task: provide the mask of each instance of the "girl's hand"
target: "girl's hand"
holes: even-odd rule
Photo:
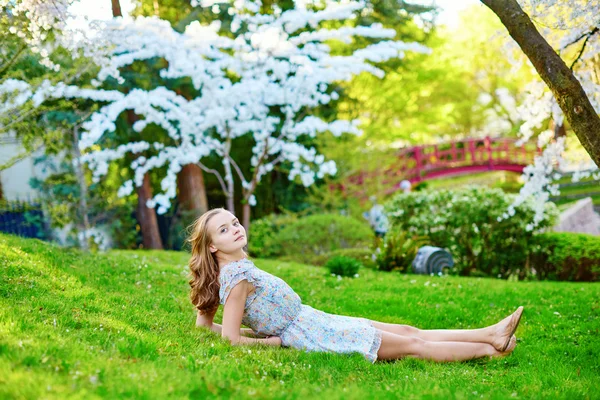
[[[267,343],[274,346],[281,346],[282,344],[281,338],[278,336],[267,336],[266,339]]]

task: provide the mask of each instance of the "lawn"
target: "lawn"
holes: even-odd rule
[[[207,329],[194,327],[195,314],[189,302],[185,253],[146,251],[114,251],[107,254],[90,255],[40,242],[0,234],[0,399],[76,398],[224,398],[329,399],[430,398],[600,398],[597,386],[600,381],[600,284],[557,282],[511,282],[493,279],[419,276],[361,270],[358,278],[337,280],[318,267],[273,260],[255,260],[257,266],[286,280],[307,304],[327,312],[364,317],[385,322],[413,324],[422,328],[475,328],[496,322],[522,304],[526,309],[517,335],[521,342],[508,358],[444,364],[412,359],[372,364],[358,354],[348,355],[304,352],[300,350],[260,346],[235,348]],[[222,309],[215,320],[221,322]]]
[[[434,179],[425,181],[429,190],[449,189],[469,185],[480,185],[498,188],[510,193],[518,193],[522,185],[519,174],[503,171],[494,171],[475,174],[470,174]],[[565,196],[584,194],[590,194],[594,206],[600,206],[600,185],[591,176],[580,181],[584,184],[577,186],[565,186],[560,189],[560,196],[553,201],[559,206],[559,210],[564,211],[573,205],[582,198],[573,199]],[[572,182],[572,176],[564,176],[555,183],[561,184],[568,184]]]

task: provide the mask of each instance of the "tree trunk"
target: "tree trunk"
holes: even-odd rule
[[[558,124],[553,120],[551,120],[549,124],[549,129],[553,131],[554,135],[554,139],[558,139],[560,137],[566,137],[566,130],[564,124]]]
[[[149,173],[145,173],[142,186],[136,188],[136,192],[138,196],[137,217],[141,230],[143,247],[147,249],[163,249],[162,241],[160,237],[155,209],[146,207],[147,201],[152,198],[152,189],[150,183]],[[122,14],[119,0],[112,0],[112,7],[113,17],[120,17]],[[132,110],[127,110],[127,121],[130,127],[139,119]]]
[[[149,173],[145,173],[143,183],[140,187],[136,188],[138,197],[137,218],[140,225],[143,239],[143,247],[147,249],[163,249],[163,245],[159,233],[157,220],[155,210],[146,206],[146,201],[152,198],[152,189],[150,183]]]
[[[186,164],[179,173],[177,182],[179,191],[179,199],[182,209],[189,211],[194,210],[199,216],[208,210],[208,204],[205,186],[203,177],[203,173],[200,167],[195,164]]]
[[[515,0],[480,0],[498,16],[503,24],[508,30],[511,37],[515,40],[532,63],[540,76],[548,86],[553,94],[575,133],[583,146],[596,164],[600,166],[600,118],[592,106],[579,82],[561,58],[539,33],[527,15]]]
[[[80,226],[84,232],[84,238],[79,243],[84,251],[89,251],[89,244],[87,235],[89,231],[90,227],[88,215],[87,194],[87,187],[81,162],[81,152],[79,148],[79,141],[78,137],[79,131],[78,126],[73,127],[73,142],[72,155],[75,162],[75,171],[80,189],[79,204],[79,213],[81,218],[82,218]]]
[[[233,214],[235,214],[234,201],[234,185],[233,176],[231,168],[231,164],[228,162],[224,162],[223,164],[225,172],[225,180],[227,187],[226,193],[227,199],[227,209]],[[231,148],[231,138],[228,136],[227,141],[225,146],[224,157],[229,157],[230,152]]]
[[[251,206],[247,203],[244,203],[243,206],[242,224],[248,233],[250,227]]]
[[[143,247],[151,249],[163,249],[163,245],[160,236],[155,209],[146,207],[147,201],[152,198],[152,189],[150,183],[149,173],[145,173],[142,186],[136,188],[136,192],[138,196],[137,217],[141,230],[143,241]],[[138,116],[130,109],[126,111],[127,113],[127,122],[130,127],[138,120]]]
[[[234,199],[233,194],[227,193],[226,194],[226,206],[227,210],[231,212],[233,214],[235,214]]]
[[[119,0],[111,0],[112,4],[112,11],[113,17],[122,17],[122,13]]]

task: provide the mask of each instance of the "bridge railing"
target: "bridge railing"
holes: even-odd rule
[[[517,172],[522,172],[523,168],[533,162],[534,156],[540,152],[535,144],[527,143],[522,146],[516,146],[516,139],[487,137],[478,139],[469,139],[458,141],[419,146],[403,149],[397,153],[395,161],[383,170],[368,172],[364,171],[352,176],[349,180],[349,185],[362,185],[369,179],[381,179],[381,184],[388,188],[389,193],[397,190],[401,181],[406,180],[417,182],[442,176],[498,170],[505,170]]]

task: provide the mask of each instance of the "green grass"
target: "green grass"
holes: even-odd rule
[[[458,187],[469,185],[479,185],[491,187],[497,187],[509,192],[518,192],[522,184],[519,180],[520,178],[520,174],[504,171],[491,171],[482,173],[466,174],[449,177],[433,179],[425,181],[428,189],[452,189]]]
[[[262,346],[234,347],[207,329],[194,327],[195,315],[189,302],[185,253],[148,251],[114,251],[108,254],[88,255],[32,240],[0,234],[0,399],[76,398],[188,398],[365,399],[394,398],[600,398],[597,389],[600,376],[600,284],[557,282],[511,282],[492,279],[403,275],[362,269],[356,279],[330,277],[321,268],[273,260],[255,260],[258,267],[284,279],[296,290],[306,304],[330,313],[358,316],[391,323],[404,323],[426,328],[475,328],[494,323],[522,304],[526,309],[517,334],[521,341],[512,355],[508,358],[444,364],[412,359],[372,364],[358,354],[306,353],[300,350]],[[222,309],[218,310],[216,322],[222,319]]]

